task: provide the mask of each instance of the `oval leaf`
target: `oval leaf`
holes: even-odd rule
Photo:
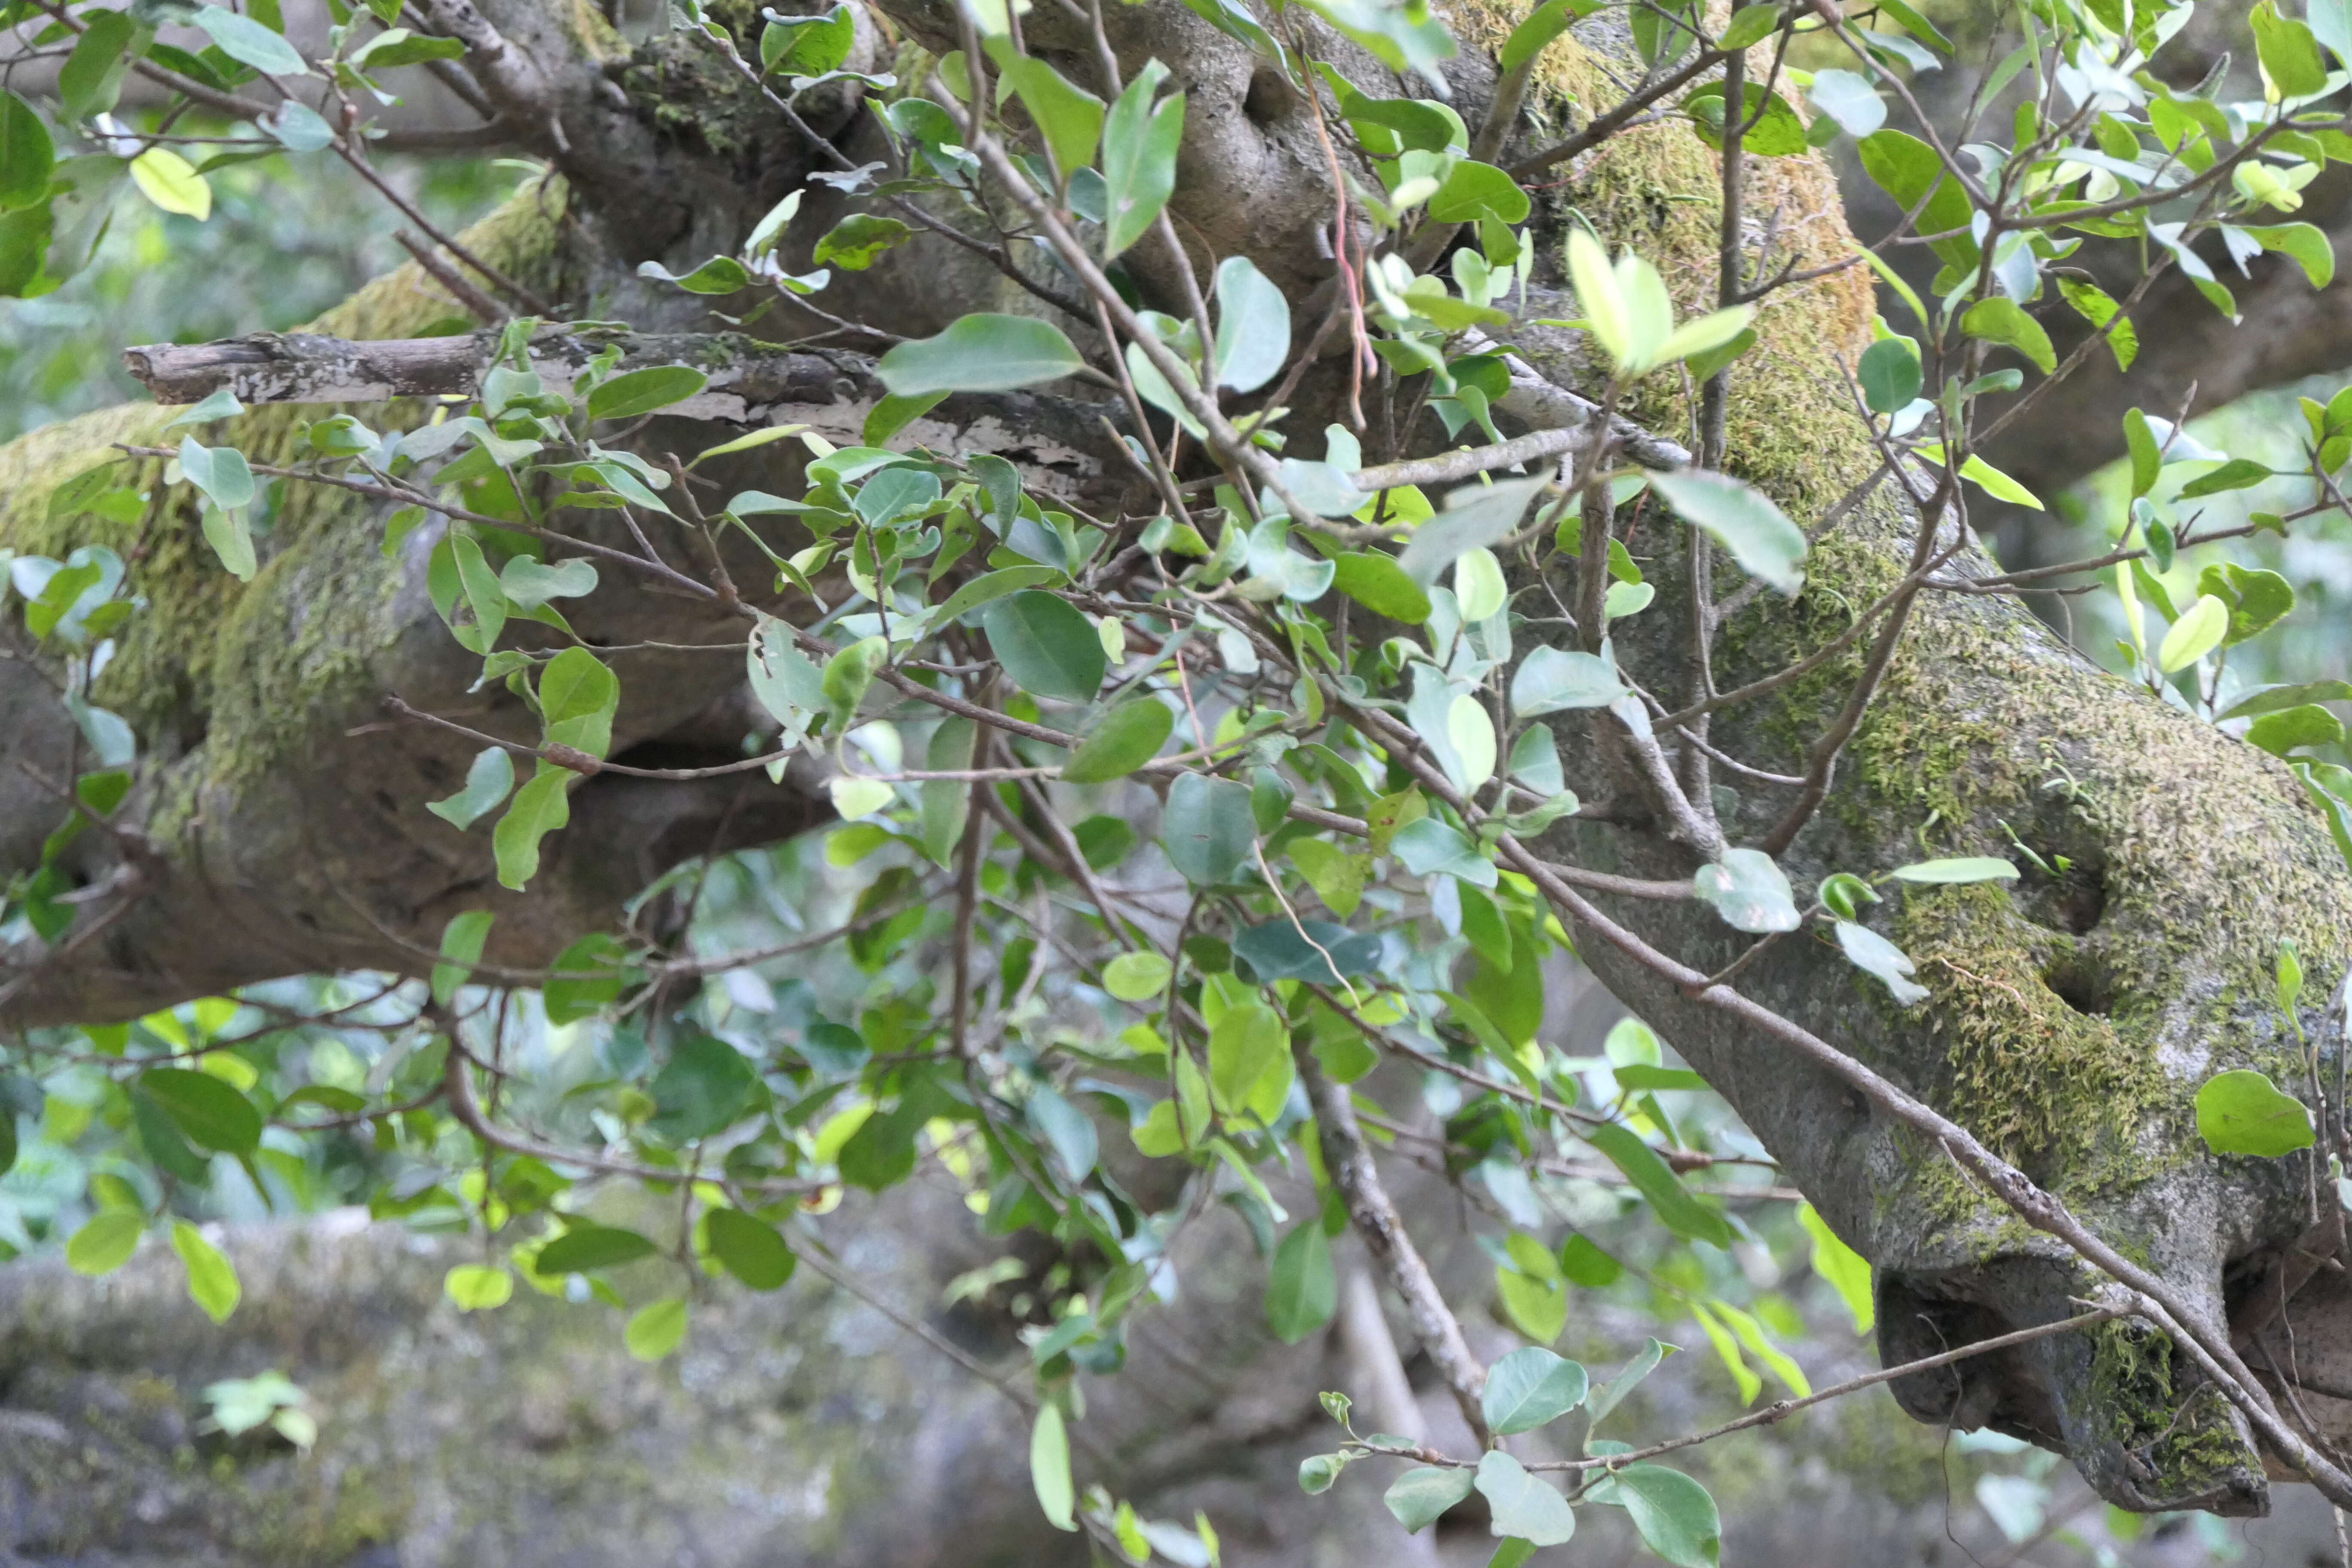
[[[2195,1102],[2198,1130],[2208,1145],[2215,1153],[2273,1157],[2309,1147],[2315,1142],[2310,1117],[2303,1103],[2279,1090],[2263,1073],[2251,1068],[2221,1072],[2200,1088]]]
[[[902,398],[945,392],[1014,390],[1065,377],[1082,368],[1084,362],[1065,334],[1055,325],[1034,318],[986,312],[964,315],[935,337],[898,343],[885,354],[877,369],[889,393]]]

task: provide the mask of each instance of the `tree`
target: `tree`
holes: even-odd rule
[[[1718,1090],[1805,1195],[1825,1273],[1874,1267],[1882,1353],[1907,1409],[2053,1447],[2124,1508],[2260,1511],[2271,1466],[2351,1503],[2337,1406],[2295,1359],[2340,1338],[2327,1161],[2347,1149],[2340,1054],[2352,774],[2326,761],[2347,685],[2245,691],[2229,656],[2291,607],[2284,580],[2230,559],[2231,538],[2330,511],[2352,401],[2308,407],[2316,505],[2238,531],[2200,528],[2194,501],[2268,477],[2135,406],[2119,421],[2137,497],[2104,556],[2006,573],[1975,547],[1971,507],[2038,500],[1982,453],[2063,406],[2070,374],[2102,353],[2127,370],[2158,287],[2234,310],[2205,247],[2333,278],[2326,236],[2274,214],[2352,145],[2330,108],[2352,23],[2253,11],[2263,97],[2239,102],[2153,64],[2189,8],[2042,6],[2001,75],[2012,139],[1957,153],[1910,89],[1950,46],[1895,0],[1870,28],[1827,7],[1464,6],[893,4],[793,16],[677,1],[669,30],[632,47],[587,9],[449,0],[347,15],[306,55],[266,7],[195,9],[201,50],[158,40],[146,15],[19,0],[64,63],[49,112],[11,95],[0,128],[0,284],[34,295],[69,273],[120,184],[194,216],[209,199],[182,109],[230,125],[228,151],[332,156],[399,203],[366,151],[376,75],[430,66],[552,172],[462,237],[425,229],[406,268],[300,333],[131,351],[159,400],[42,430],[1,458],[11,572],[5,1020],[27,1068],[76,1062],[142,1176],[99,1182],[67,1255],[92,1273],[127,1258],[152,1218],[202,1215],[215,1157],[352,1160],[378,1212],[459,1214],[487,1246],[446,1287],[468,1309],[606,1271],[667,1250],[679,1270],[625,1330],[649,1359],[679,1343],[705,1275],[772,1289],[919,1169],[968,1188],[991,1233],[1035,1232],[1059,1248],[1020,1383],[1043,1514],[1126,1556],[1214,1557],[1213,1527],[1152,1537],[1070,1447],[1134,1314],[1167,1310],[1167,1238],[1222,1192],[1268,1242],[1267,1327],[1299,1341],[1336,1311],[1331,1237],[1352,1229],[1459,1409],[1457,1447],[1343,1427],[1307,1489],[1371,1455],[1418,1461],[1386,1494],[1408,1525],[1483,1493],[1507,1563],[1568,1538],[1578,1505],[1621,1506],[1670,1562],[1715,1559],[1714,1504],[1658,1458],[1699,1439],[1518,1441],[1580,1406],[1597,1423],[1659,1352],[1600,1383],[1549,1351],[1570,1296],[1622,1264],[1547,1213],[1531,1177],[1598,1168],[1648,1205],[1682,1266],[1657,1275],[1732,1363],[1780,1365],[1766,1328],[1702,1283],[1736,1231],[1681,1175],[1740,1161],[1685,1142],[1658,1095]],[[1455,1079],[1438,1148],[1502,1220],[1492,1288],[1529,1345],[1485,1366],[1400,1209],[1387,1065]],[[709,863],[837,819],[823,853],[856,882],[838,921],[760,949],[706,944]],[[1539,1043],[1544,955],[1570,948],[1642,1017],[1597,1079]],[[1843,137],[1940,269],[1923,291],[1852,240],[1817,150]],[[2105,674],[2017,607],[2018,591],[2061,578],[2122,596],[2126,673]],[[723,1018],[702,981],[789,958],[858,977]],[[678,1205],[665,1236],[591,1217],[590,1188],[620,1178]],[[234,1305],[235,1274],[184,1216],[171,1222],[198,1300]],[[173,96],[141,130],[105,117],[130,74]],[[593,1077],[549,1065],[549,1027],[594,1037]],[[352,1027],[382,1041],[357,1077],[319,1064]]]

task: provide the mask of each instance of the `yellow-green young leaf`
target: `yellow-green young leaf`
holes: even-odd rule
[[[1836,1290],[1852,1316],[1857,1334],[1868,1334],[1874,1323],[1874,1301],[1870,1264],[1835,1235],[1810,1203],[1801,1204],[1797,1216],[1801,1226],[1812,1240],[1811,1265],[1815,1272]]]
[[[2311,1146],[2315,1140],[2311,1119],[2304,1104],[2279,1090],[2264,1074],[2249,1068],[2221,1073],[2201,1086],[2194,1100],[2199,1133],[2215,1153],[2275,1157]]]
[[[1663,363],[1701,355],[1728,343],[1746,331],[1754,314],[1752,306],[1739,305],[1686,321],[1669,334],[1657,351],[1657,360]]]
[[[1328,910],[1342,921],[1349,918],[1360,905],[1369,865],[1368,857],[1349,852],[1331,842],[1312,838],[1293,841],[1287,853]]]
[[[1571,279],[1588,330],[1613,361],[1623,363],[1632,352],[1632,332],[1627,307],[1619,289],[1617,278],[1600,242],[1581,227],[1570,231],[1568,248]]]
[[[444,1294],[461,1310],[488,1310],[502,1307],[511,1299],[514,1283],[512,1274],[504,1267],[489,1265],[461,1265],[451,1268],[445,1277]]]
[[[1074,1516],[1075,1492],[1067,1433],[1061,1410],[1050,1402],[1041,1405],[1033,1432],[1030,1453],[1033,1485],[1044,1515],[1058,1530],[1075,1532],[1076,1526]]]
[[[2158,662],[2163,672],[2169,674],[2192,664],[2219,645],[2229,627],[2229,608],[2220,598],[2205,594],[2169,629],[2158,648]]]
[[[539,870],[541,841],[546,834],[564,826],[569,819],[567,787],[574,774],[542,761],[538,774],[519,790],[493,832],[494,855],[500,884],[520,892]]]
[[[108,1274],[125,1264],[135,1251],[145,1224],[143,1214],[110,1208],[94,1216],[69,1237],[65,1249],[68,1267],[77,1273],[94,1277]]]
[[[1109,962],[1104,972],[1106,989],[1120,1001],[1139,1002],[1158,997],[1164,992],[1172,969],[1169,960],[1155,952],[1126,952]]]
[[[1959,466],[1959,474],[1999,500],[2038,510],[2046,510],[2043,502],[2018,480],[1987,462],[1980,455],[1972,454]],[[1946,460],[1941,443],[1922,443],[1918,448],[1919,455],[1929,462],[1940,464]]]
[[[181,1220],[173,1226],[173,1245],[185,1267],[189,1296],[216,1324],[226,1321],[241,1300],[241,1284],[232,1261],[190,1224]]]
[[[1728,1329],[1702,1304],[1695,1301],[1690,1304],[1692,1311],[1738,1386],[1742,1406],[1751,1404],[1761,1391],[1763,1380],[1747,1364],[1737,1339]]]
[[[629,1354],[638,1361],[650,1363],[661,1361],[680,1348],[688,1328],[688,1304],[680,1298],[665,1298],[640,1310],[630,1318],[625,1329],[625,1343]]]
[[[129,171],[136,186],[152,204],[167,213],[190,216],[201,222],[209,218],[213,195],[205,177],[178,154],[164,147],[152,147],[131,161]]]

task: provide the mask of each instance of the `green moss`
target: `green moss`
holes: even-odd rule
[[[2109,1436],[2154,1475],[2142,1488],[2152,1495],[2191,1498],[2214,1490],[2232,1471],[2261,1471],[2260,1462],[2240,1436],[2224,1396],[2210,1384],[2200,1384],[2183,1396],[2176,1388],[2169,1336],[2127,1320],[2116,1320],[2095,1330],[2090,1391],[2094,1407],[2104,1414]]]
[[[234,779],[280,756],[300,717],[356,673],[356,654],[334,655],[333,647],[356,647],[345,612],[390,602],[398,570],[374,555],[376,501],[321,486],[284,485],[269,512],[265,566],[250,584],[226,573],[201,534],[201,500],[192,487],[163,485],[163,459],[125,460],[113,446],[175,446],[180,433],[163,430],[177,410],[130,404],[47,426],[0,449],[0,542],[21,552],[61,557],[80,544],[104,544],[125,558],[129,585],[147,605],[127,626],[95,696],[128,718],[151,752],[169,756],[207,740],[214,775]],[[545,288],[560,289],[559,241],[563,202],[560,186],[525,190],[460,237],[492,264]],[[460,310],[412,263],[373,281],[306,329],[357,340],[408,337]],[[286,466],[305,455],[305,427],[338,408],[272,405],[197,434],[208,445],[235,445],[257,464]],[[88,514],[50,515],[47,497],[58,484],[110,460],[121,464],[122,484],[149,492],[144,510],[121,523]],[[379,429],[414,424],[429,411],[421,403],[352,409]],[[288,600],[289,580],[312,597]],[[286,605],[300,606],[289,638]]]

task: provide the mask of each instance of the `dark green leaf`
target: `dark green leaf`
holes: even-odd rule
[[[2339,744],[2345,738],[2343,722],[2326,708],[2310,704],[2271,712],[2256,719],[2245,733],[2246,742],[2279,756],[2300,747]]]
[[[1155,58],[1135,76],[1109,110],[1104,133],[1102,167],[1108,211],[1104,230],[1104,259],[1111,259],[1134,244],[1152,225],[1172,194],[1185,113],[1185,95],[1177,91],[1155,107],[1152,101],[1168,75],[1167,68]]]
[[[732,1208],[712,1208],[703,1221],[710,1251],[737,1279],[752,1289],[766,1290],[779,1289],[792,1278],[796,1267],[796,1258],[777,1228],[752,1215]]]
[[[586,406],[590,417],[596,419],[632,418],[690,398],[702,391],[709,379],[702,372],[685,365],[664,365],[626,372],[602,383],[588,394]]]
[[[1421,1467],[1406,1471],[1391,1485],[1383,1496],[1383,1503],[1409,1532],[1418,1532],[1467,1498],[1475,1489],[1475,1471],[1467,1468]],[[1550,0],[1550,5],[1562,5],[1565,0]]]
[[[1907,338],[1896,337],[1876,341],[1862,354],[1857,370],[1866,405],[1874,412],[1888,414],[1898,412],[1918,397],[1924,378],[1917,345]]]
[[[1014,685],[1030,693],[1079,702],[1092,700],[1108,669],[1108,658],[1096,626],[1079,611],[1054,595],[1030,589],[991,603],[982,619],[992,650]]]
[[[1061,769],[1066,783],[1097,784],[1127,776],[1152,759],[1173,729],[1173,710],[1156,698],[1143,697],[1124,702],[1108,712]]]
[[[715,1133],[742,1119],[761,1084],[751,1064],[732,1046],[706,1035],[681,1044],[650,1085],[657,1111],[646,1124],[648,1130],[672,1142],[684,1143]]]
[[[1256,835],[1249,788],[1235,782],[1189,772],[1180,774],[1170,787],[1162,817],[1161,837],[1172,866],[1194,884],[1209,886],[1233,883],[1251,858]]]
[[[547,1243],[539,1252],[532,1267],[541,1276],[557,1276],[615,1267],[653,1256],[659,1250],[653,1241],[634,1230],[584,1223],[568,1230]]]
[[[1295,978],[1323,985],[1339,985],[1342,980],[1370,973],[1380,960],[1381,945],[1378,937],[1328,921],[1282,918],[1258,924],[1238,933],[1232,942],[1234,957],[1247,963],[1261,985]]]
[[[262,1115],[242,1094],[219,1079],[203,1072],[181,1068],[160,1068],[148,1070],[140,1079],[140,1087],[159,1102],[187,1138],[201,1148],[239,1155],[249,1154],[257,1148],[263,1127]]]
[[[1082,368],[1084,362],[1060,328],[1036,318],[991,313],[963,315],[935,337],[897,343],[881,359],[877,371],[891,395],[914,397],[933,392],[1013,390],[1068,376]]]
[[[1327,1237],[1318,1220],[1311,1218],[1297,1226],[1283,1237],[1274,1255],[1265,1298],[1268,1321],[1276,1337],[1287,1344],[1297,1344],[1325,1326],[1333,1317],[1337,1303],[1337,1283]]]
[[[1723,1216],[1691,1195],[1659,1155],[1626,1127],[1612,1123],[1591,1129],[1583,1133],[1584,1139],[1612,1161],[1650,1204],[1666,1227],[1678,1236],[1727,1248],[1733,1237]]]
[[[1490,1429],[1499,1436],[1532,1431],[1570,1412],[1583,1401],[1589,1387],[1585,1367],[1539,1347],[1523,1347],[1502,1357],[1490,1368],[1482,1394],[1482,1412]]]

